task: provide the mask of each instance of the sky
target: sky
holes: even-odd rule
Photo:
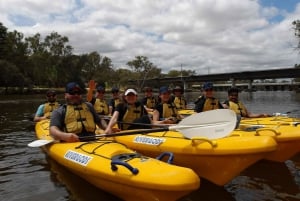
[[[129,67],[125,64],[138,56],[144,56],[164,73],[174,70],[188,70],[195,71],[197,75],[285,68],[292,68],[296,64],[300,64],[300,50],[296,48],[300,39],[295,38],[292,22],[300,18],[300,5],[299,0],[62,0],[0,0],[0,22],[11,31],[16,30],[22,33],[27,37],[39,33],[44,37],[54,32],[69,38],[69,43],[74,49],[73,54],[84,54],[96,51],[102,56],[108,56],[111,60],[115,69]]]

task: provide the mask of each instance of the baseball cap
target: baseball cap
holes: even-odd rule
[[[159,92],[160,94],[168,92],[170,92],[169,88],[166,86],[162,86],[161,88],[160,86]]]
[[[97,91],[105,91],[105,87],[104,87],[100,85],[100,86],[97,87]]]
[[[206,82],[203,84],[203,89],[205,90],[214,88],[213,87],[213,83],[211,82]]]
[[[111,91],[112,93],[117,92],[119,92],[119,89],[117,87],[113,87]]]
[[[75,93],[82,94],[83,90],[81,88],[78,83],[74,82],[71,82],[67,84],[66,87],[66,93],[73,94]]]
[[[130,93],[134,93],[132,94],[137,95],[137,92],[133,89],[128,89],[125,91],[125,96],[126,96]]]
[[[56,91],[52,90],[48,90],[46,93],[46,96],[52,96],[50,95],[55,96],[56,95]]]
[[[182,92],[183,91],[181,87],[180,86],[176,86],[173,90],[174,93],[174,91],[178,91]]]

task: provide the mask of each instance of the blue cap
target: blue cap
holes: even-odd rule
[[[47,96],[54,95],[56,95],[56,91],[54,90],[48,90],[46,93]]]
[[[214,88],[213,87],[213,83],[211,82],[206,82],[203,84],[203,89],[205,90]]]
[[[162,86],[159,90],[159,92],[160,94],[168,92],[170,92],[169,88],[166,86]]]
[[[81,87],[80,87],[78,83],[74,82],[71,82],[67,84],[66,87],[66,93],[73,93],[75,92],[81,94],[83,91]]]
[[[180,91],[182,94],[183,90],[180,86],[176,86],[173,90],[173,92],[178,91]]]
[[[117,92],[119,92],[119,89],[117,87],[113,87],[111,91],[112,93]]]
[[[97,87],[97,91],[105,91],[105,87],[104,87],[100,85],[100,86]]]

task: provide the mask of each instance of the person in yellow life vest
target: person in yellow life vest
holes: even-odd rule
[[[173,94],[174,94],[173,98],[172,98],[175,105],[177,109],[186,109],[187,103],[187,102],[183,95],[183,90],[180,86],[176,86],[173,90]]]
[[[56,91],[52,90],[48,90],[46,94],[47,102],[43,104],[40,105],[37,110],[34,117],[33,121],[36,122],[46,119],[50,119],[51,115],[51,114],[53,111],[53,110],[57,109],[60,105],[57,101]]]
[[[71,82],[66,85],[65,98],[66,104],[60,106],[57,110],[53,111],[50,122],[50,134],[54,139],[63,141],[68,142],[73,142],[94,140],[96,125],[103,129],[100,119],[91,103],[83,101],[82,96],[83,91],[81,87],[75,82]]]
[[[100,85],[96,88],[96,92],[95,97],[92,98],[91,102],[94,106],[94,108],[97,114],[100,115],[109,115],[109,107],[104,97],[105,93],[105,87]]]
[[[239,100],[238,93],[239,95],[239,89],[234,87],[233,87],[228,90],[228,100],[224,101],[223,105],[224,107],[232,110],[236,112],[235,113],[241,117],[255,118],[262,117],[267,117],[271,116],[270,114],[262,113],[257,114],[249,112],[242,102],[240,101]]]
[[[159,93],[160,100],[161,100],[156,106],[153,113],[153,123],[156,124],[175,124],[179,122],[183,117],[182,115],[178,114],[178,112],[174,103],[171,99],[171,92],[168,87],[164,86],[160,88]]]
[[[145,109],[149,112],[153,112],[155,106],[158,102],[158,101],[153,95],[153,91],[151,87],[145,87],[143,91],[144,91],[145,96],[141,99],[141,103],[144,105]]]
[[[120,96],[119,89],[117,87],[113,87],[111,91],[112,95],[112,97],[109,101],[108,106],[109,104],[109,115],[113,115],[113,113],[115,109],[115,108],[118,104],[122,102],[122,100]]]
[[[117,105],[113,114],[105,131],[106,134],[110,134],[117,131],[141,128],[151,128],[151,121],[146,110],[141,102],[137,101],[137,93],[135,89],[127,89],[124,94],[124,96],[125,102],[120,103]],[[149,124],[149,126],[134,126],[135,122],[137,124]],[[119,129],[115,129],[114,127],[118,122]]]
[[[213,83],[209,82],[205,82],[203,85],[202,90],[203,88],[203,95],[198,98],[195,102],[195,106],[194,111],[198,113],[201,112],[217,109],[223,109],[223,106],[218,99],[214,97]]]

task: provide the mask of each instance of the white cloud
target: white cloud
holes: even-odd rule
[[[300,63],[298,54],[293,49],[297,44],[291,24],[293,20],[300,19],[300,3],[295,7],[295,11],[291,13],[276,7],[264,7],[255,0],[153,0],[149,1],[145,0],[68,0],[64,1],[56,0],[49,1],[45,0],[12,0],[8,1],[0,0],[0,20],[10,31],[17,30],[27,36],[39,33],[46,35],[54,31],[69,38],[70,45],[74,47],[74,52],[79,54],[98,51],[101,55],[111,57],[115,67],[124,67],[128,61],[139,55],[147,56],[150,61],[166,72],[172,69],[180,70],[180,65],[190,70],[194,70],[198,73],[211,73],[234,72],[247,70],[290,67],[296,63]],[[33,26],[24,26],[11,20],[14,15],[23,16],[34,21]],[[285,17],[280,21],[273,20],[279,15]]]

